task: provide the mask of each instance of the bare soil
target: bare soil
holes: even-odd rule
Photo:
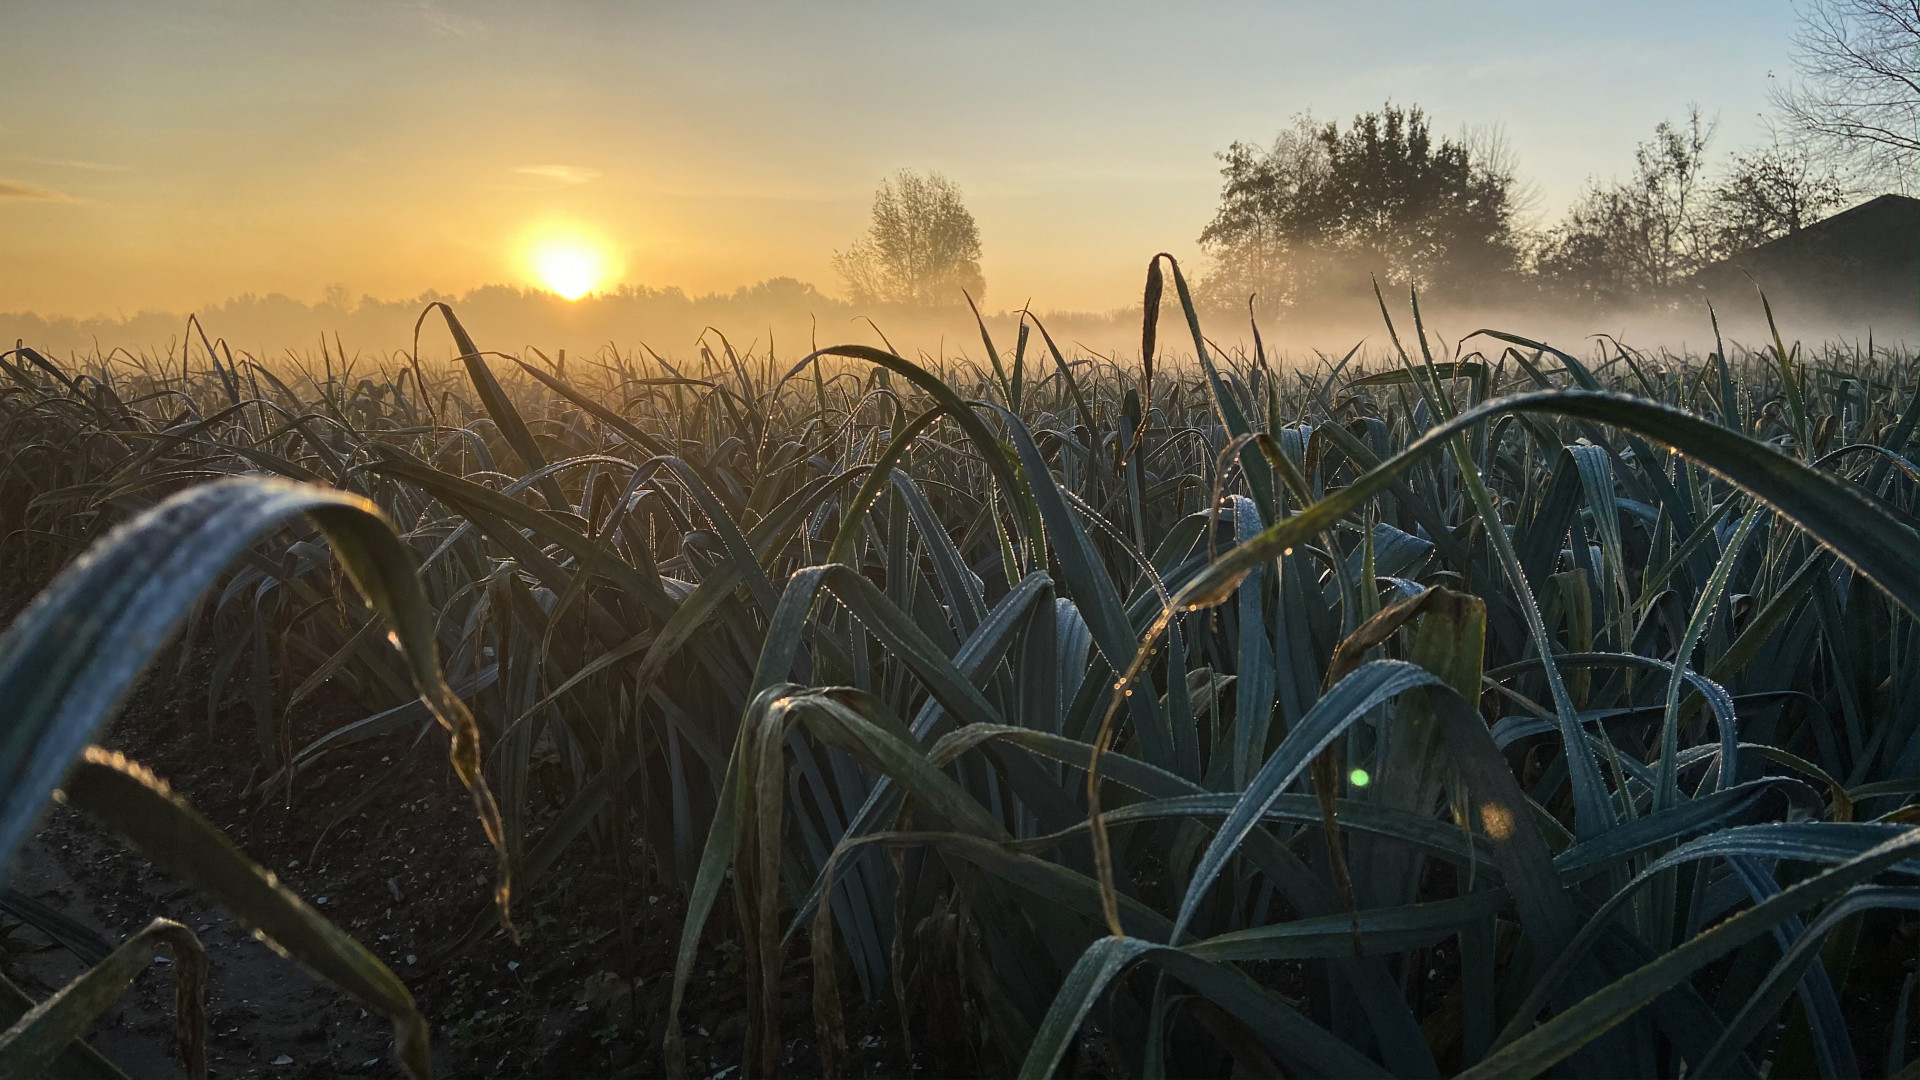
[[[153,769],[260,862],[383,959],[407,983],[433,1029],[436,1076],[662,1076],[661,1043],[684,910],[676,891],[659,883],[637,845],[617,861],[603,837],[578,839],[554,873],[514,898],[519,945],[497,930],[457,953],[448,949],[488,916],[494,861],[465,792],[446,765],[444,736],[411,729],[344,749],[298,780],[291,796],[248,789],[261,770],[251,717],[238,708],[207,722],[204,693],[187,679],[171,686],[155,679],[101,741]],[[163,915],[193,928],[209,953],[210,1072],[217,1077],[398,1077],[389,1024],[274,952],[243,927],[76,812],[56,805],[14,863],[8,884],[91,928],[112,945]],[[700,951],[683,1016],[689,1067],[699,1076],[736,1076],[745,1024],[745,991],[727,911],[719,911]],[[87,1035],[88,1041],[135,1077],[176,1076],[170,965],[151,967]],[[971,1072],[975,1063],[909,1061],[898,1052],[893,1015],[848,993],[845,1003],[853,1075]],[[0,966],[35,999],[43,998],[83,970],[79,960],[33,928],[3,920]],[[791,949],[781,992],[783,1074],[817,1074],[806,944]],[[363,714],[347,705],[300,718],[295,744]]]

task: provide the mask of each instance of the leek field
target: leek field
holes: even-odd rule
[[[426,1008],[477,955],[533,970],[570,947],[635,954],[636,911],[551,926],[542,899],[590,877],[623,904],[674,912],[655,965],[621,972],[636,1002],[599,1039],[634,1046],[626,1075],[1919,1077],[1913,1016],[1920,796],[1920,378],[1910,346],[1769,341],[1680,356],[1601,338],[1549,347],[1515,326],[1444,344],[1423,326],[1417,297],[1389,297],[1363,350],[1302,361],[1214,345],[1176,266],[1150,263],[1139,358],[1091,356],[1034,323],[945,362],[855,344],[780,355],[709,334],[691,355],[500,353],[434,304],[412,352],[252,359],[192,329],[182,352],[52,357],[23,342],[0,362],[0,519],[12,624],[0,642],[4,851],[20,849],[56,796],[393,1026],[393,1051],[367,1074],[426,1073],[462,1040],[502,1047],[453,1070],[585,1075],[600,1059],[501,1057],[553,1014],[601,1007],[561,978],[484,1023]],[[425,928],[433,956],[404,962],[347,916],[388,902],[381,884],[318,904],[247,855],[278,826],[203,817],[168,762],[207,759],[215,725],[249,804],[324,823],[367,820],[374,798],[453,795],[465,807],[438,844],[485,855],[486,882],[461,879],[459,920]],[[86,958],[85,972],[53,996],[1,986],[0,1076],[115,1075],[88,1032],[144,970],[167,983],[188,1074],[208,1071],[204,933],[166,917],[114,944],[4,897],[0,909]],[[195,700],[165,762],[129,759],[150,688],[164,681]],[[704,994],[740,1017],[716,1028],[692,1016]],[[359,841],[343,826],[313,842],[344,859]]]

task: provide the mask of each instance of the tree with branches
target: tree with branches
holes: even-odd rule
[[[1467,283],[1478,288],[1514,270],[1517,248],[1513,219],[1515,179],[1511,159],[1497,131],[1454,138],[1434,134],[1422,109],[1388,104],[1378,111],[1360,114],[1346,127],[1301,116],[1267,148],[1235,141],[1221,156],[1223,185],[1217,214],[1198,238],[1214,265],[1203,285],[1206,298],[1218,305],[1238,305],[1254,292],[1281,308],[1297,305],[1308,295],[1365,296],[1369,274],[1394,285],[1457,290]]]
[[[1773,101],[1811,145],[1853,165],[1862,182],[1911,194],[1916,190],[1916,172],[1920,167],[1920,36],[1920,0],[1811,0],[1800,11],[1801,23],[1793,44],[1798,77],[1774,88]]]
[[[971,212],[965,207],[958,184],[937,173],[904,169],[883,181],[874,198],[868,232],[846,251],[834,253],[832,262],[856,304],[890,304],[923,307],[957,306],[965,302],[963,290],[978,300],[984,293],[979,230]]]
[[[1598,301],[1616,301],[1663,292],[1715,258],[1713,204],[1707,178],[1707,153],[1716,125],[1691,107],[1686,121],[1658,123],[1652,138],[1636,146],[1634,172],[1627,180],[1593,184],[1571,209],[1563,223],[1547,232],[1536,255],[1536,270],[1544,284],[1561,293]]]
[[[1832,163],[1802,146],[1785,145],[1778,141],[1757,151],[1732,155],[1728,172],[1712,193],[1710,210],[1715,254],[1728,257],[1786,235],[1790,235],[1844,207],[1855,192],[1831,168]]]

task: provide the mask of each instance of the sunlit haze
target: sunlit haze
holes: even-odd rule
[[[532,283],[569,300],[577,300],[603,284],[607,275],[607,260],[593,241],[571,237],[555,237],[536,241],[529,251],[529,264],[533,272]]]
[[[842,295],[830,258],[859,236],[877,183],[898,168],[936,169],[958,183],[980,224],[988,307],[1107,311],[1137,300],[1145,258],[1159,250],[1190,258],[1220,193],[1218,152],[1237,139],[1266,143],[1297,112],[1340,121],[1390,100],[1424,107],[1440,132],[1500,123],[1534,192],[1533,215],[1559,215],[1587,180],[1629,170],[1635,142],[1694,103],[1719,120],[1722,147],[1755,138],[1770,76],[1785,71],[1794,13],[1786,2],[1666,1],[1601,5],[1527,3],[890,5],[870,4],[13,4],[0,11],[0,60],[8,74],[0,118],[0,310],[89,316],[189,310],[247,293],[317,301],[330,286],[389,301],[501,283],[577,296],[630,284],[706,294],[786,275]]]

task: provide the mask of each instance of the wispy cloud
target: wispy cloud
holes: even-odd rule
[[[0,179],[0,201],[21,201],[72,202],[76,201],[72,196],[56,190],[41,187],[16,180]]]
[[[70,159],[27,157],[18,157],[14,159],[26,163],[44,166],[73,169],[96,172],[121,172],[130,171],[130,166]]]
[[[522,166],[515,171],[521,174],[535,176],[557,180],[567,184],[582,184],[595,179],[601,175],[600,171],[595,169],[555,164]]]
[[[431,0],[420,0],[411,6],[414,14],[434,32],[442,36],[455,37],[467,37],[486,30],[485,23],[479,19],[450,11]]]

